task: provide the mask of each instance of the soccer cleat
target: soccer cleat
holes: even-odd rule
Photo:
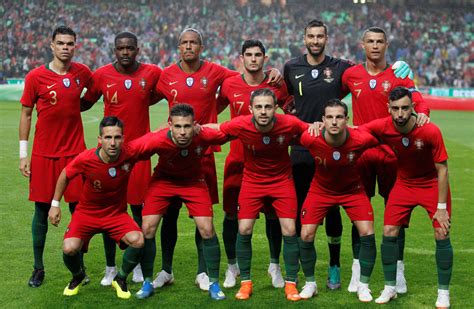
[[[375,303],[380,304],[385,304],[389,302],[390,300],[398,298],[397,297],[396,287],[392,286],[385,285],[384,289],[381,293],[381,294],[375,301]]]
[[[450,301],[449,290],[444,290],[438,289],[438,295],[437,300],[435,305],[437,309],[442,309],[451,307],[450,306]]]
[[[174,281],[174,277],[173,273],[170,274],[163,270],[158,273],[157,272],[157,276],[153,282],[153,287],[156,288],[160,288],[164,286],[165,285],[172,284]]]
[[[285,286],[285,282],[281,273],[281,268],[279,264],[275,263],[270,263],[269,266],[268,270],[268,274],[271,276],[272,282],[273,287],[278,288],[282,288]]]
[[[142,287],[135,295],[136,297],[140,299],[144,299],[149,297],[154,294],[154,289],[152,283],[148,281],[144,281]]]
[[[208,291],[209,289],[210,283],[208,275],[204,272],[202,272],[196,276],[195,283],[195,284],[199,286],[200,289],[204,291]]]
[[[41,286],[43,282],[45,274],[44,269],[36,269],[36,267],[33,271],[28,283],[29,286],[35,288]]]
[[[368,288],[368,284],[362,283],[358,284],[357,295],[359,299],[359,301],[364,302],[370,302],[374,299],[373,298],[371,294],[371,290]]]
[[[117,297],[123,299],[129,299],[131,296],[131,294],[127,287],[126,279],[123,279],[118,276],[118,275],[113,279],[112,283],[112,287],[116,290]]]
[[[136,264],[138,265],[133,269],[133,273],[132,282],[137,283],[139,283],[144,282],[144,278],[142,272],[140,264]]]
[[[301,300],[300,294],[298,292],[295,282],[292,282],[286,281],[285,286],[285,293],[287,300],[293,301],[297,301]]]
[[[209,294],[212,300],[223,300],[226,298],[218,283],[219,282],[215,282],[211,284],[209,288]]]
[[[69,284],[66,286],[63,292],[63,295],[68,296],[73,296],[78,294],[81,284],[85,277],[85,273],[83,272],[82,272],[78,275],[73,277]]]
[[[407,285],[406,280],[404,274],[404,264],[402,260],[398,260],[397,262],[397,266],[396,285],[396,292],[399,294],[403,294],[407,293]]]
[[[303,288],[299,294],[300,298],[305,300],[309,299],[318,294],[317,286],[316,282],[306,282],[306,283]]]
[[[114,266],[111,267],[107,266],[106,267],[104,276],[100,282],[101,285],[104,286],[109,286],[111,285],[113,280],[117,274],[117,268]]]
[[[251,280],[244,280],[246,281],[241,281],[241,286],[239,290],[236,295],[235,294],[236,299],[242,300],[246,300],[249,299],[252,294],[253,291],[252,282]]]
[[[225,273],[225,279],[223,284],[224,288],[231,288],[235,286],[236,284],[236,278],[240,275],[240,271],[237,264],[229,264],[227,269]]]
[[[356,293],[357,291],[358,286],[360,282],[360,264],[358,259],[353,259],[352,269],[352,273],[350,283],[347,289],[348,291],[352,293]]]
[[[340,269],[338,266],[334,265],[335,266],[330,266],[328,269],[328,276],[327,285],[328,289],[333,290],[339,289],[341,287],[340,274]]]

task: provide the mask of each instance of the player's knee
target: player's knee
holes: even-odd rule
[[[156,233],[157,226],[151,222],[145,221],[145,219],[142,223],[142,231],[146,238],[153,238]]]
[[[384,236],[394,237],[398,236],[399,231],[400,227],[399,226],[385,225],[384,228]]]
[[[142,248],[144,245],[144,238],[142,233],[138,232],[130,232],[132,233],[128,233],[126,237],[127,237],[127,241],[131,247],[136,248]]]
[[[435,228],[434,231],[435,235],[434,235],[436,240],[443,240],[448,238],[449,236],[445,234],[441,228]]]
[[[252,226],[239,224],[239,234],[244,235],[250,235],[252,234],[252,230],[253,230]]]
[[[79,253],[80,249],[80,246],[74,242],[69,242],[65,241],[63,245],[63,250],[64,254],[71,256],[73,256]]]
[[[302,241],[306,242],[310,242],[314,241],[315,236],[314,233],[304,229],[303,230],[302,228],[300,237]]]
[[[295,236],[296,234],[296,230],[294,225],[282,225],[282,235],[285,236]]]

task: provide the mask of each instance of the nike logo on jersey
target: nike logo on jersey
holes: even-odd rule
[[[358,86],[359,85],[363,83],[361,82],[357,82],[359,83],[354,82],[354,86]]]
[[[172,81],[174,82],[169,82],[169,84],[170,86],[175,84],[179,81]]]
[[[115,85],[115,83],[111,84],[107,84],[107,86],[106,84],[107,88],[109,88]]]
[[[51,85],[47,85],[47,89],[49,89],[56,85],[56,83],[55,83]]]
[[[298,79],[304,76],[306,74],[303,74],[299,75],[295,75],[295,79]]]
[[[234,98],[242,96],[244,94],[234,94]]]

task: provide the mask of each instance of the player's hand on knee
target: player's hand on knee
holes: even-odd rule
[[[61,211],[59,207],[51,207],[48,213],[48,217],[51,224],[55,226],[58,226],[59,222],[60,224],[61,216]]]
[[[434,215],[433,217],[433,221],[436,220],[437,220],[444,234],[444,235],[448,235],[450,230],[451,222],[449,215],[446,209],[438,209]]]
[[[29,177],[31,173],[30,168],[30,161],[28,157],[24,157],[26,158],[20,158],[20,162],[19,167],[21,174],[26,177]]]
[[[430,123],[430,119],[429,116],[423,113],[419,113],[418,115],[417,113],[417,118],[416,122],[417,126],[421,127],[422,126],[426,124]]]

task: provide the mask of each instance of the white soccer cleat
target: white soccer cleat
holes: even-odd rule
[[[158,273],[157,272],[157,276],[153,282],[153,287],[156,288],[160,288],[166,285],[172,284],[174,281],[174,277],[173,273],[170,274],[163,270]]]
[[[280,265],[275,263],[270,263],[269,266],[268,270],[268,274],[271,276],[272,282],[273,287],[278,288],[284,288],[285,286],[285,281],[283,278],[281,271]]]
[[[390,300],[398,298],[397,297],[396,287],[392,286],[385,285],[384,289],[381,293],[381,294],[375,301],[375,303],[380,304],[385,304],[389,302]]]
[[[357,295],[359,299],[359,301],[364,302],[370,302],[374,299],[373,298],[371,294],[371,290],[368,288],[368,284],[362,283],[358,284]]]
[[[396,292],[399,294],[403,294],[407,293],[407,285],[406,280],[404,274],[404,263],[402,260],[398,260],[397,262],[397,266],[396,285]]]
[[[438,295],[436,303],[436,308],[438,309],[445,308],[449,308],[450,306],[450,301],[449,290],[444,290],[438,289]]]
[[[106,265],[105,274],[100,283],[103,286],[111,286],[113,280],[117,274],[117,270],[116,266],[111,267],[107,266]]]
[[[138,265],[133,269],[133,274],[132,281],[135,283],[140,283],[144,281],[144,279],[142,271],[140,264],[136,264]]]
[[[299,294],[302,300],[303,298],[304,300],[309,299],[318,294],[317,286],[316,282],[306,282],[306,283],[303,288]]]
[[[352,293],[356,293],[357,291],[358,286],[360,282],[360,264],[358,259],[353,259],[352,269],[352,273],[350,282],[348,287],[347,290]]]
[[[210,281],[208,276],[204,271],[196,276],[195,282],[196,286],[197,284],[201,290],[205,291],[209,291]]]
[[[223,287],[226,288],[231,288],[235,286],[236,284],[236,278],[240,275],[240,271],[237,264],[228,264],[228,267],[225,273],[225,280],[223,284]]]

